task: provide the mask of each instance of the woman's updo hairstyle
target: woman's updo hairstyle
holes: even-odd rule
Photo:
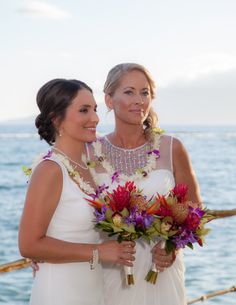
[[[53,145],[55,141],[58,130],[53,121],[56,119],[58,123],[62,122],[65,116],[66,110],[71,104],[73,100],[76,96],[78,92],[83,89],[89,90],[92,94],[92,89],[88,85],[81,81],[77,80],[57,79],[53,79],[42,86],[39,90],[37,94],[36,100],[40,113],[35,120],[35,125],[38,130],[38,134],[40,135],[40,139],[44,139],[49,145]]]
[[[155,87],[156,89],[155,83],[149,71],[143,66],[139,64],[133,63],[123,63],[115,66],[110,70],[107,76],[107,78],[105,82],[103,92],[108,95],[113,96],[113,95],[115,91],[119,86],[123,76],[132,71],[136,70],[142,72],[146,77],[148,81],[150,87],[150,91],[151,97],[153,100],[155,97]],[[158,119],[156,112],[151,108],[147,118],[146,119],[143,123],[145,136],[148,138],[150,138],[152,134],[151,131],[153,128],[157,127]]]

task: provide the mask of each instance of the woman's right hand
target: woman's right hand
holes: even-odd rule
[[[38,261],[32,260],[30,265],[32,269],[33,275],[34,278],[36,274],[36,273],[39,269],[39,266],[37,262]]]
[[[136,251],[135,250],[135,242],[131,241],[124,241],[120,243],[116,241],[107,241],[102,243],[97,246],[99,253],[99,260],[102,262],[110,262],[132,267],[133,265],[132,261],[136,260],[135,259],[134,255]]]

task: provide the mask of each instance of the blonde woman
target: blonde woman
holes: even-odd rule
[[[167,135],[161,135],[152,131],[157,127],[157,116],[151,108],[155,95],[155,83],[146,68],[138,64],[126,63],[113,67],[108,74],[104,87],[105,101],[108,108],[114,111],[115,121],[115,127],[114,131],[93,144],[90,150],[90,157],[97,162],[97,167],[91,171],[96,184],[106,183],[112,188],[129,180],[134,181],[139,188],[149,197],[156,193],[165,194],[178,183],[186,183],[189,188],[189,200],[196,202],[201,202],[198,184],[187,152],[182,143],[177,139]],[[123,285],[121,268],[109,263],[104,263],[105,296],[106,304],[119,305],[186,305],[184,282],[184,266],[181,250],[175,257],[166,254],[160,245],[154,247],[142,241],[137,241],[134,267],[135,285],[130,287]],[[153,259],[156,264],[156,268],[160,271],[156,285],[152,285],[144,280]],[[157,156],[153,161],[153,154]]]

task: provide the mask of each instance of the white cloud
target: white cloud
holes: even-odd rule
[[[30,15],[34,17],[41,17],[54,20],[59,20],[67,18],[70,16],[69,12],[63,9],[61,9],[53,5],[44,2],[36,1],[30,1],[25,3],[22,7],[17,10],[20,13],[26,14]]]
[[[236,77],[236,69],[227,70],[224,71],[199,75],[200,77],[183,81],[183,79],[170,83],[167,87],[159,88],[157,99],[155,105],[158,111],[160,110],[163,121],[168,123],[189,124],[236,124],[235,114],[236,112],[236,107],[235,103],[236,99],[235,83]]]
[[[176,58],[170,59],[162,64],[161,69],[157,69],[158,72],[155,78],[158,80],[158,87],[165,88],[170,86],[176,82],[187,82],[196,80],[197,81],[202,78],[208,77],[212,77],[212,75],[230,72],[231,70],[236,69],[236,59],[235,52],[213,52],[192,54],[185,58],[181,56],[176,61]]]

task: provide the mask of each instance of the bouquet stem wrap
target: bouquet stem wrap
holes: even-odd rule
[[[152,284],[156,284],[157,279],[159,271],[157,268],[155,263],[152,263],[151,267],[145,278],[146,281]],[[165,247],[165,241],[161,240],[163,241],[159,241],[158,243],[161,243],[161,249],[164,249]]]
[[[126,283],[128,285],[134,285],[134,278],[133,271],[133,267],[128,266],[124,266],[124,268]]]

